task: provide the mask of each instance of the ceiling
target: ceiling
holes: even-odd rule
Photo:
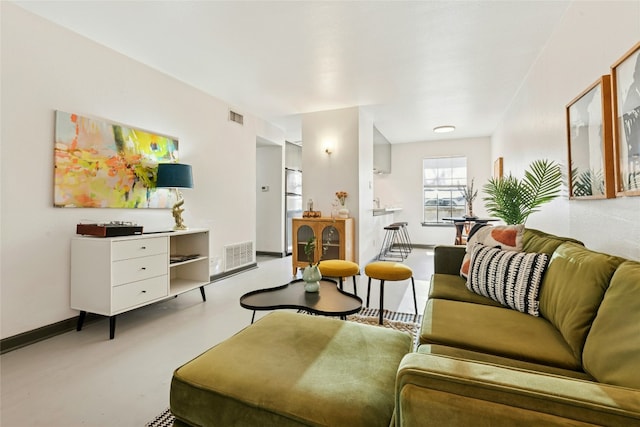
[[[372,117],[376,126],[391,143],[396,143],[487,136],[492,134],[536,59],[555,29],[570,1],[551,0],[450,1],[160,1],[16,1],[20,6],[225,101],[240,113],[256,115],[285,128],[288,141],[301,141],[300,114],[357,106]],[[453,124],[457,130],[449,134],[434,134],[434,126]]]

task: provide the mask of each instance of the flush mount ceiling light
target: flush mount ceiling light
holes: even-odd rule
[[[455,126],[449,125],[446,125],[442,126],[434,127],[433,132],[438,133],[447,133],[452,132],[455,130]]]

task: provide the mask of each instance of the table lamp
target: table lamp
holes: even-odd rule
[[[158,165],[156,188],[171,188],[175,190],[177,195],[177,200],[172,209],[172,213],[175,220],[174,230],[187,230],[182,218],[184,200],[180,188],[193,188],[192,170],[191,165],[176,163],[162,163]]]

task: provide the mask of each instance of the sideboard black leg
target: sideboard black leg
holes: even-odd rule
[[[80,312],[77,323],[77,331],[81,331],[82,327],[86,317],[87,312],[85,311],[80,311]]]
[[[201,286],[200,289],[201,295],[204,303],[205,301],[206,303],[206,297],[205,293],[204,286]]]
[[[110,339],[114,339],[115,335],[116,321],[116,316],[110,316]]]

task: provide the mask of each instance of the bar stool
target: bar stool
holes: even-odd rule
[[[397,225],[389,225],[383,228],[386,231],[380,251],[378,255],[377,259],[381,261],[385,260],[394,259],[404,260],[408,254],[405,250],[403,246],[399,246],[400,250],[395,252],[393,249],[395,242],[399,241],[400,231],[401,227]],[[396,255],[397,252],[400,255]]]
[[[357,296],[356,275],[358,275],[360,271],[359,265],[357,263],[350,261],[333,259],[329,260],[321,261],[318,267],[323,277],[331,277],[339,279],[339,288],[343,290],[343,277],[353,277],[354,295]]]
[[[412,251],[412,246],[408,232],[408,222],[398,222],[390,224],[392,226],[400,226],[399,235],[399,243],[407,254]]]
[[[383,324],[384,287],[385,281],[402,281],[410,278],[412,285],[415,313],[418,314],[415,284],[412,269],[404,264],[395,262],[375,261],[368,264],[365,268],[365,273],[368,277],[367,297],[366,306],[369,307],[369,301],[371,285],[371,280],[374,279],[380,280],[380,293],[379,316],[379,324]]]

